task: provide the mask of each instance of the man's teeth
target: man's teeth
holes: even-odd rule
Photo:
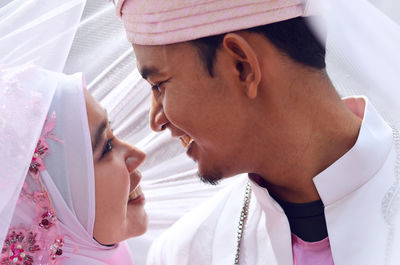
[[[194,140],[190,137],[186,135],[182,136],[181,135],[180,139],[182,143],[182,144],[186,149],[193,141]]]
[[[142,193],[142,190],[140,185],[138,185],[129,195],[129,199],[130,201],[135,199],[139,197]]]

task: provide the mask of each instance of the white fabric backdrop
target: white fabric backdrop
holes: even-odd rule
[[[150,88],[140,77],[136,69],[132,50],[126,39],[122,25],[116,16],[113,5],[105,0],[87,0],[87,4],[64,69],[65,73],[83,72],[86,78],[89,89],[98,100],[108,109],[116,134],[131,143],[143,149],[148,155],[147,161],[141,168],[143,172],[143,189],[147,198],[146,208],[150,217],[150,223],[149,232],[144,236],[129,240],[137,265],[144,265],[148,248],[153,239],[175,222],[178,218],[213,194],[232,180],[228,180],[215,187],[201,183],[196,176],[196,166],[184,155],[184,150],[176,140],[171,139],[168,132],[157,134],[151,132],[148,122],[148,110],[150,95]],[[393,20],[400,22],[400,2],[396,0],[370,0],[377,6],[389,14]],[[21,0],[0,0],[0,41],[6,39],[8,27],[1,27],[4,20],[19,6],[5,5],[12,2],[21,2]],[[10,38],[6,43],[11,46],[19,44],[29,50],[28,40],[21,39],[15,40]],[[44,0],[24,0],[24,3],[35,2],[43,3],[41,10],[57,9],[51,6]],[[6,58],[19,58],[10,56],[2,46],[0,52],[0,63]],[[60,65],[52,65],[52,61],[47,59],[38,64],[51,65],[53,69],[58,69]],[[56,50],[49,49],[49,55],[60,57]],[[39,12],[36,7],[31,13]],[[38,41],[42,35],[37,34]],[[53,16],[57,12],[50,12]],[[69,46],[67,42],[62,46]]]

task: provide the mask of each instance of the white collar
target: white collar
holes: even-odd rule
[[[349,194],[370,180],[378,171],[386,160],[392,146],[392,130],[381,117],[372,104],[369,103],[367,97],[357,97],[363,99],[365,102],[364,116],[360,130],[359,135],[355,144],[350,150],[326,169],[317,175],[313,180],[320,196],[325,206],[329,205]]]

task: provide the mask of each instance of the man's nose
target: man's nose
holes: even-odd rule
[[[160,101],[156,100],[153,96],[150,111],[150,124],[153,131],[160,132],[164,130],[169,122],[164,112],[163,107],[163,106]]]

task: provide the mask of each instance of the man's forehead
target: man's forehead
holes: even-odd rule
[[[165,45],[146,45],[132,44],[134,50],[136,55],[138,56],[150,58],[163,59],[167,60],[168,59],[173,59],[172,57],[176,56],[180,56],[185,53],[190,52],[190,48],[194,48],[192,44],[191,46],[189,42],[183,42],[185,43],[180,43]]]
[[[153,46],[148,46],[133,44],[137,62],[137,68],[141,74],[145,79],[153,75],[162,75],[166,73],[171,70],[175,64],[179,62],[185,56],[187,56],[190,51],[187,44],[180,43],[178,44],[169,45]]]

